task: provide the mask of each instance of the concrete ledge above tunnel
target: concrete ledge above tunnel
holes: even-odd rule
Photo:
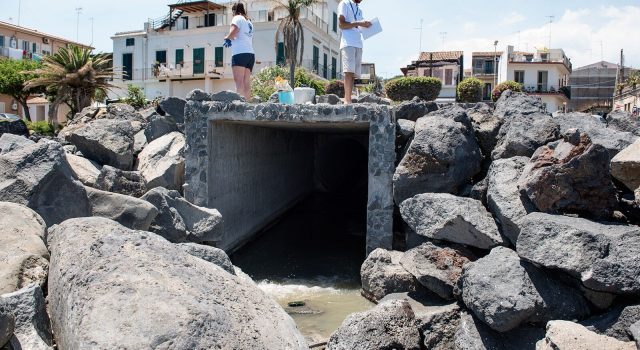
[[[216,245],[231,253],[250,240],[266,226],[314,190],[331,191],[354,191],[362,188],[366,201],[366,247],[368,252],[379,247],[391,249],[393,212],[392,181],[394,166],[395,124],[389,107],[373,105],[349,106],[308,105],[288,106],[273,104],[250,105],[236,102],[230,104],[208,101],[188,101],[185,128],[187,132],[185,197],[195,204],[217,209],[222,213],[224,222],[224,236]]]

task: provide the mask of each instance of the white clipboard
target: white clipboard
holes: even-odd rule
[[[382,32],[382,27],[380,22],[378,18],[373,18],[375,19],[370,20],[371,26],[368,28],[360,27],[360,29],[363,39],[366,40]]]

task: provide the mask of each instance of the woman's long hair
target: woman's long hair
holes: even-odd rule
[[[237,3],[232,6],[232,12],[234,16],[239,15],[241,15],[248,19],[248,17],[243,3]]]

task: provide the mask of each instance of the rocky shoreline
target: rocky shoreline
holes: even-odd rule
[[[416,99],[392,107],[397,121],[397,166],[393,180],[397,212],[394,250],[376,249],[361,267],[363,295],[379,304],[369,311],[350,315],[328,341],[327,349],[636,349],[640,336],[640,120],[616,112],[604,120],[578,113],[549,115],[539,99],[509,91],[493,106],[441,106]],[[193,205],[182,197],[185,167],[184,100],[169,97],[153,109],[138,111],[121,104],[83,110],[55,139],[34,140],[9,133],[0,134],[0,217],[2,253],[0,271],[0,342],[6,349],[140,349],[304,349],[309,347],[290,316],[232,264],[225,252],[214,247],[221,238],[223,218],[217,210]],[[188,98],[228,104],[243,103],[239,96],[226,92],[214,96],[196,90]],[[370,95],[361,102],[389,104]]]

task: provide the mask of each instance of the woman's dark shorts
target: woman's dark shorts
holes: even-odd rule
[[[232,57],[232,67],[237,66],[243,67],[248,69],[251,71],[253,70],[255,63],[255,55],[250,53],[242,53],[244,54],[240,54],[234,55]]]

